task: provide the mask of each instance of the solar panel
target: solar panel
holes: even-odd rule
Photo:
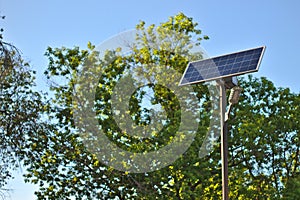
[[[184,73],[179,85],[184,85],[196,83],[224,78],[243,74],[258,71],[259,66],[265,49],[265,45],[261,47],[255,48],[234,53],[224,55],[202,60],[197,61],[189,63]]]

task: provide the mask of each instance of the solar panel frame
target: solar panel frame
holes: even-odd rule
[[[258,47],[240,51],[209,58],[201,60],[190,62],[186,68],[182,77],[179,84],[180,86],[185,85],[198,83],[220,79],[228,77],[235,76],[258,71],[260,65],[266,48],[265,46]],[[186,76],[189,77],[187,81]],[[222,73],[219,73],[221,69]],[[203,77],[204,74],[207,77]],[[241,67],[242,63],[244,65]],[[211,77],[207,76],[210,75]]]

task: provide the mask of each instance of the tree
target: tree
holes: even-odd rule
[[[232,190],[235,191],[237,196],[241,196],[245,199],[247,198],[252,199],[272,199],[281,198],[285,186],[290,185],[290,180],[299,173],[299,150],[300,146],[299,141],[299,112],[297,111],[299,106],[299,94],[291,93],[288,88],[276,88],[273,83],[265,78],[258,79],[251,76],[245,81],[243,78],[241,85],[244,89],[244,93],[239,104],[236,108],[235,115],[231,121],[231,134],[230,149],[231,161],[230,165],[233,178],[232,186]],[[239,190],[243,191],[241,195]]]
[[[35,136],[35,149],[31,151],[31,160],[27,162],[29,171],[27,178],[35,183],[39,183],[41,188],[37,195],[41,198],[61,198],[66,199],[73,195],[77,198],[111,198],[118,197],[122,199],[137,196],[141,198],[149,198],[149,191],[153,191],[157,196],[161,189],[172,193],[167,184],[171,179],[167,174],[177,173],[172,167],[167,167],[158,173],[131,174],[113,169],[101,163],[96,156],[87,151],[82,143],[75,129],[72,113],[73,104],[72,99],[77,76],[83,72],[83,66],[100,65],[104,75],[99,79],[99,88],[97,88],[97,108],[99,116],[109,116],[110,104],[109,102],[102,106],[102,102],[109,101],[111,90],[120,78],[119,74],[123,74],[134,64],[144,65],[143,73],[149,73],[151,64],[157,64],[162,67],[173,66],[178,66],[178,70],[182,73],[189,59],[200,59],[201,54],[193,54],[189,52],[192,47],[191,41],[194,36],[200,42],[201,31],[196,28],[197,24],[181,13],[158,26],[156,33],[154,24],[146,29],[143,21],[137,27],[138,32],[137,43],[130,47],[133,53],[128,56],[123,56],[116,51],[107,52],[103,60],[99,60],[97,52],[93,51],[93,46],[89,44],[89,50],[69,49],[64,48],[58,49],[48,48],[46,55],[49,59],[49,66],[46,72],[48,78],[64,80],[64,84],[59,84],[55,80],[51,88],[54,92],[54,106],[48,111],[53,114],[53,118],[56,122],[54,133],[45,136],[46,140],[40,141]],[[145,141],[140,142],[135,138],[120,132],[111,117],[104,117],[99,119],[99,123],[105,131],[108,137],[126,149],[128,143],[135,144],[128,147],[132,151],[147,151],[157,148],[168,143],[174,135],[173,131],[178,128],[178,101],[172,92],[165,88],[158,85],[153,84],[146,86],[154,92],[153,101],[160,102],[167,111],[168,125],[161,133],[155,133],[159,137],[153,141]],[[150,111],[146,109],[144,114],[140,105],[142,97],[146,95],[141,89],[132,96],[131,111],[136,123],[147,124]],[[199,86],[194,89],[198,91],[198,98],[208,98],[202,91],[207,91],[206,87]],[[197,177],[189,184],[196,188],[199,182]],[[202,133],[196,140],[200,140],[204,133],[204,128],[200,128]],[[122,137],[132,141],[125,142],[119,141]],[[196,155],[191,155],[195,161],[196,165],[198,160]],[[148,50],[147,45],[151,45],[156,48]],[[148,185],[150,178],[154,185]],[[172,41],[177,41],[176,45],[172,45]],[[160,49],[160,44],[166,45]],[[181,163],[185,161],[182,156]],[[161,178],[165,179],[162,184]]]
[[[49,66],[45,73],[51,82],[50,88],[54,95],[51,105],[47,107],[52,128],[28,139],[30,150],[25,162],[28,168],[26,179],[39,185],[40,189],[36,192],[38,199],[69,199],[73,196],[78,199],[221,199],[220,145],[216,145],[211,153],[199,159],[199,149],[208,130],[210,122],[215,115],[211,111],[214,106],[212,96],[216,95],[206,85],[194,85],[192,93],[197,97],[197,104],[189,101],[181,102],[172,91],[160,83],[161,76],[154,77],[158,71],[172,68],[182,74],[189,61],[202,58],[201,54],[193,52],[191,47],[199,45],[200,40],[209,38],[202,35],[193,19],[180,13],[158,26],[152,25],[146,27],[145,22],[140,22],[137,26],[136,42],[129,44],[130,53],[122,54],[122,48],[106,51],[104,57],[99,56],[101,52],[97,52],[94,46],[89,43],[87,51],[77,48],[48,48],[45,55],[49,58]],[[240,79],[240,83],[244,90],[239,105],[234,108],[230,122],[230,164],[230,198],[235,199],[276,199],[284,196],[284,188],[290,188],[290,182],[299,171],[299,115],[297,111],[300,95],[291,93],[288,89],[277,88],[266,78],[254,78],[250,76]],[[95,133],[88,122],[94,120],[94,116],[88,113],[87,108],[94,108],[97,116],[96,121],[107,138],[119,148],[134,152],[127,161],[132,161],[139,152],[151,152],[182,139],[174,133],[179,130],[181,115],[186,104],[190,106],[191,111],[201,106],[200,113],[197,112],[197,131],[187,151],[173,162],[157,170],[154,168],[159,164],[147,162],[150,172],[130,173],[132,165],[125,160],[112,158],[122,158],[122,154],[115,151],[106,152],[105,157],[98,156],[95,152],[108,148],[97,144],[106,144],[104,139]],[[120,114],[113,112],[114,101],[118,106],[122,99],[123,92],[131,88],[123,86],[123,90],[113,96],[116,86],[125,77],[146,77],[146,79],[137,79],[145,82],[155,77],[158,81],[139,88],[139,82],[127,84],[137,88],[129,98],[129,108],[118,107],[119,111],[127,110],[134,126],[128,126],[117,119]],[[140,131],[134,127],[151,125],[153,117],[164,126],[158,131],[154,128],[150,138],[135,137],[132,133]],[[155,112],[147,107],[150,103],[162,105],[156,109],[163,112]],[[93,88],[88,85],[96,79],[97,87]],[[163,76],[166,82],[172,81],[172,76]],[[120,171],[112,167],[110,163],[125,170]],[[95,91],[94,96],[90,96],[89,90]],[[137,170],[146,167],[140,164]],[[209,131],[218,131],[217,127]],[[98,78],[99,70],[102,74]],[[188,136],[182,134],[183,138]]]
[[[35,85],[34,80],[34,76],[35,72],[30,69],[28,63],[24,62],[18,49],[14,46],[4,41],[1,33],[0,38],[0,191],[4,192],[9,190],[4,187],[12,176],[12,171],[21,165],[22,159],[26,156],[29,149],[25,147],[28,145],[27,141],[28,137],[32,137],[30,133],[40,129],[40,119],[43,108],[42,95],[32,89]]]

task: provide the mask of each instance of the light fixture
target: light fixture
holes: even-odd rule
[[[228,100],[230,104],[234,104],[238,103],[238,102],[240,95],[240,94],[242,90],[242,88],[238,86],[236,86],[232,88],[230,93],[229,98]]]

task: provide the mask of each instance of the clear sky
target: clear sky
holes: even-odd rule
[[[203,47],[210,56],[214,56],[259,46],[266,44],[267,48],[259,72],[254,76],[264,76],[273,81],[276,86],[289,87],[295,92],[300,93],[300,83],[299,79],[300,71],[299,55],[300,41],[300,0],[253,0],[249,1],[233,0],[220,1],[214,0],[207,1],[197,0],[188,0],[184,1],[174,0],[129,0],[125,1],[119,0],[87,0],[83,1],[57,0],[46,1],[34,0],[21,1],[13,0],[0,0],[0,15],[6,15],[5,21],[0,21],[0,26],[5,28],[4,39],[20,48],[24,57],[38,72],[38,85],[42,87],[46,84],[42,74],[48,62],[43,55],[47,46],[56,47],[64,46],[69,47],[78,46],[85,48],[88,40],[97,45],[108,38],[123,31],[134,28],[141,19],[150,24],[157,24],[167,20],[169,16],[182,12],[197,21],[204,34],[209,35],[211,39],[203,42]],[[10,185],[16,189],[12,195],[12,200],[32,200],[31,190],[24,192],[25,187],[19,182],[23,182],[19,178]]]

